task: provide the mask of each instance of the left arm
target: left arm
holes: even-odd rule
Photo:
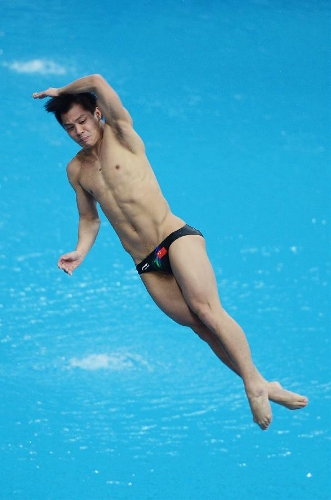
[[[145,148],[141,139],[133,129],[131,116],[124,107],[118,95],[115,91],[102,76],[97,74],[80,78],[61,88],[50,88],[44,91],[32,94],[35,99],[42,99],[46,97],[58,97],[63,94],[72,94],[88,92],[92,92],[97,95],[97,105],[101,112],[107,124],[111,127],[119,141],[127,147],[131,151],[135,153],[145,152]]]
[[[131,118],[128,112],[123,106],[121,101],[118,95],[115,91],[102,76],[98,74],[94,74],[80,78],[60,88],[50,88],[44,91],[34,93],[33,96],[36,99],[42,99],[46,97],[57,97],[63,94],[74,94],[88,92],[92,92],[96,94],[98,98],[97,104],[106,120],[111,127],[115,122],[122,121],[131,123]]]

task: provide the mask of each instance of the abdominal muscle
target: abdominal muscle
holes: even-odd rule
[[[158,210],[158,213],[151,212],[149,206],[144,210],[137,204],[133,204],[132,209],[136,208],[136,212],[132,215],[128,216],[127,211],[124,216],[122,212],[115,215],[114,214],[109,215],[103,205],[100,205],[103,211],[116,232],[124,248],[132,257],[136,265],[140,262],[157,247],[159,243],[165,239],[170,233],[178,229],[184,225],[184,221],[172,214],[169,208],[163,211]]]
[[[145,154],[134,154],[126,150],[121,146],[113,144],[111,156],[102,152],[97,168],[95,162],[91,160],[81,166],[80,183],[84,189],[92,194],[116,232],[124,248],[132,257],[136,264],[140,262],[164,239],[172,232],[183,226],[185,222],[173,214],[161,191],[152,169]]]

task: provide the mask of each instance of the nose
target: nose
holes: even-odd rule
[[[78,124],[76,124],[76,133],[79,137],[82,134],[83,130],[83,129],[82,125]]]

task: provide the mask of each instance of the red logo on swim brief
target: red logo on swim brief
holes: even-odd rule
[[[163,256],[167,254],[167,252],[166,248],[162,247],[156,254],[157,257],[161,259]]]

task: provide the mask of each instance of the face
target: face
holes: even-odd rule
[[[72,139],[84,149],[90,149],[97,143],[101,136],[101,112],[97,107],[94,115],[89,111],[85,110],[80,104],[74,104],[67,113],[62,115],[62,123],[64,128]]]

